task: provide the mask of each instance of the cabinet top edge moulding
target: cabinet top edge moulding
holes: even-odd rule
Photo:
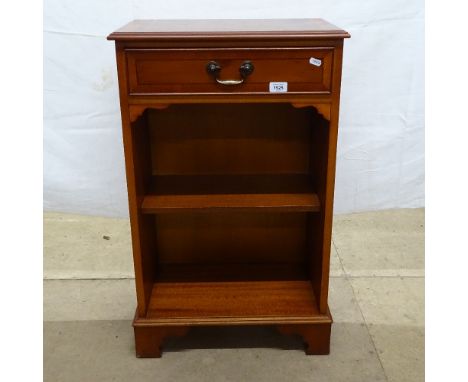
[[[282,39],[295,40],[328,39],[341,39],[350,37],[349,33],[319,18],[309,19],[220,19],[202,20],[198,19],[186,20],[134,20],[109,35],[107,40],[124,41],[163,41],[178,40],[197,41],[206,39],[213,40],[273,40],[277,41]]]

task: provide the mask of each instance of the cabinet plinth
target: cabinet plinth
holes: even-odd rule
[[[107,39],[115,40],[137,299],[137,311],[133,322],[137,357],[160,357],[166,338],[185,335],[193,326],[248,325],[275,325],[280,333],[301,335],[306,343],[305,354],[329,354],[332,317],[328,308],[328,286],[343,39],[350,36],[346,32],[320,19],[290,20],[141,20],[132,22],[111,34]]]

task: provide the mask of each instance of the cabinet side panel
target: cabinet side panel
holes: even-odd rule
[[[323,125],[318,133],[324,145],[325,150],[320,153],[321,157],[320,164],[321,170],[316,170],[325,172],[320,176],[321,180],[317,186],[317,192],[319,196],[322,208],[320,215],[320,222],[313,219],[309,222],[315,228],[316,232],[320,232],[319,238],[313,241],[313,245],[316,257],[312,265],[311,276],[313,280],[314,289],[318,299],[320,312],[326,314],[328,307],[329,274],[330,262],[331,238],[332,232],[336,158],[340,94],[342,62],[342,53],[343,41],[335,47],[333,68],[332,89],[332,106],[329,126]]]
[[[149,157],[145,158],[145,149],[139,152],[138,148],[145,140],[144,119],[140,118],[131,126],[127,98],[126,60],[124,51],[118,42],[116,48],[122,122],[122,126],[128,194],[132,241],[136,288],[138,307],[138,313],[140,317],[145,316],[150,299],[153,282],[154,271],[153,258],[153,248],[155,247],[153,227],[154,221],[147,216],[141,215],[139,208],[144,194],[145,184],[145,173],[149,173]]]
[[[326,249],[324,252],[324,229],[326,192],[327,174],[327,163],[329,140],[329,122],[317,115],[311,127],[312,138],[311,141],[310,164],[310,172],[315,183],[314,186],[320,201],[322,207],[320,213],[316,214],[309,213],[307,222],[308,226],[309,260],[311,281],[318,303],[323,292],[322,287],[324,258],[327,254]]]

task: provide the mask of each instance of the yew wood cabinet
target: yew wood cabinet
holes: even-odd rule
[[[242,325],[271,325],[286,334],[300,334],[306,342],[306,354],[328,354],[332,319],[327,305],[335,170],[343,41],[348,33],[320,19],[286,20],[136,20],[109,35],[108,40],[115,39],[137,298],[137,307],[134,323],[136,354],[140,357],[159,357],[165,338],[183,335],[193,326]]]

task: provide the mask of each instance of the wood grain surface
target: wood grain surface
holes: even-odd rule
[[[199,324],[232,321],[257,321],[263,319],[285,322],[299,319],[312,321],[319,315],[311,283],[307,281],[266,281],[240,282],[199,282],[169,283],[161,282],[154,285],[147,318],[154,321],[161,320],[172,320],[181,323],[191,323],[198,322]]]
[[[332,319],[328,307],[328,288],[343,45],[348,33],[320,19],[278,20],[135,20],[108,36],[108,40],[115,40],[136,287],[138,305],[134,321],[136,352],[139,357],[159,357],[166,337],[184,335],[192,325],[277,325],[282,334],[300,334],[306,341],[306,354],[328,354]],[[241,84],[230,86],[219,84],[206,70],[206,63],[215,59],[221,66],[218,79],[239,80],[239,66],[246,60],[253,62],[254,70]],[[288,82],[288,91],[276,94],[269,91],[269,82]]]
[[[127,49],[129,91],[131,95],[150,94],[199,93],[203,94],[236,93],[258,93],[265,94],[269,93],[269,82],[286,82],[288,87],[288,93],[329,94],[331,85],[331,68],[333,57],[333,48],[329,47],[321,48],[291,48],[263,49],[259,48],[233,49]],[[247,77],[243,83],[234,86],[220,84],[207,72],[206,67],[209,62],[215,61],[221,66],[220,79],[240,80],[241,76],[239,72],[240,65],[247,60],[251,62],[254,67],[253,73]],[[310,59],[319,60],[320,64],[316,65],[311,64]]]
[[[130,41],[176,39],[222,39],[237,38],[246,40],[267,38],[276,40],[285,38],[298,39],[312,39],[316,38],[341,39],[351,37],[347,32],[322,19],[249,19],[189,20],[134,20],[108,36],[108,40]]]

